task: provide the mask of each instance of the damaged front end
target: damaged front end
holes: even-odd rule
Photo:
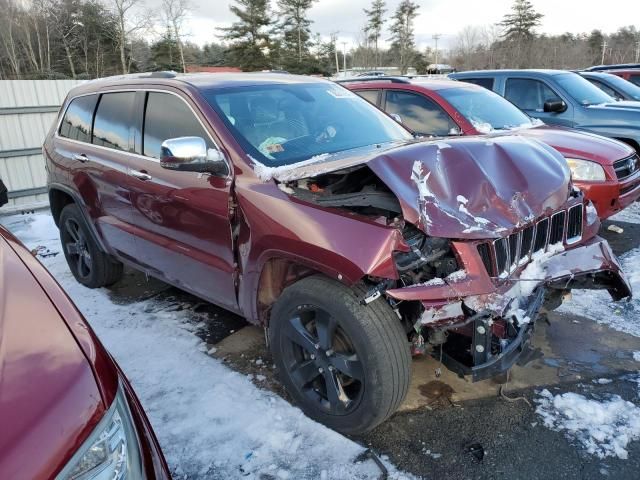
[[[396,273],[394,278],[365,277],[368,293],[361,299],[365,305],[383,296],[404,324],[415,353],[427,352],[439,359],[450,369],[475,381],[489,378],[509,369],[523,356],[539,314],[555,309],[573,288],[607,289],[615,301],[630,296],[630,286],[607,242],[596,236],[600,223],[593,206],[585,202],[583,195],[572,187],[566,161],[542,144],[503,138],[489,141],[469,140],[416,144],[369,158],[360,165],[313,175],[307,170],[304,176],[290,175],[279,187],[296,198],[325,208],[338,208],[344,212],[400,231],[404,240],[402,248],[392,252]]]

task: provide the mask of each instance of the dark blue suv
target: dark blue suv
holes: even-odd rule
[[[618,102],[584,78],[575,73],[559,70],[494,70],[492,71],[472,71],[449,74],[450,78],[480,85],[492,90],[506,98],[532,117],[542,120],[548,124],[566,126],[595,133],[624,141],[640,152],[640,102]]]

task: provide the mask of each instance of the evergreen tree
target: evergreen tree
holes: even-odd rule
[[[282,30],[283,34],[281,52],[284,56],[283,61],[285,67],[292,64],[291,60],[297,57],[297,63],[302,65],[303,57],[308,56],[311,36],[309,27],[312,22],[307,17],[308,11],[316,0],[278,0],[277,4],[281,21],[279,26]]]
[[[374,47],[374,59],[375,63],[374,67],[378,67],[380,64],[380,59],[378,42],[381,36],[383,26],[385,22],[384,15],[386,12],[386,5],[384,0],[373,0],[370,10],[364,9],[364,11],[367,16],[366,32],[368,41],[373,43]]]
[[[392,18],[392,23],[390,27],[391,37],[392,43],[391,47],[397,53],[400,63],[401,74],[405,75],[409,67],[415,56],[415,49],[414,30],[413,23],[418,13],[419,5],[411,0],[403,0],[399,5]]]
[[[236,4],[229,7],[232,13],[238,17],[238,21],[234,22],[230,27],[221,29],[225,32],[224,39],[230,42],[228,53],[233,63],[246,71],[253,71],[271,68],[270,51],[271,43],[269,37],[269,28],[272,24],[268,0],[235,0]]]
[[[502,35],[506,40],[520,40],[533,38],[535,35],[534,28],[540,25],[543,15],[535,11],[533,6],[529,0],[515,0],[511,10],[513,12],[505,15],[499,25],[503,27],[504,31]]]

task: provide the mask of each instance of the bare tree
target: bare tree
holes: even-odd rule
[[[184,53],[183,43],[182,39],[183,33],[182,29],[183,23],[191,8],[190,0],[163,0],[163,14],[168,25],[173,31],[177,44],[182,69],[185,74],[186,72],[186,67]]]
[[[153,16],[150,12],[143,11],[144,5],[143,0],[111,0],[111,1],[117,21],[115,32],[116,37],[115,39],[119,50],[122,73],[125,74],[129,73],[132,59],[127,60],[127,46],[131,41],[131,37],[137,33],[150,28],[152,22]]]
[[[3,14],[0,18],[0,39],[1,40],[7,55],[8,62],[16,78],[20,77],[21,72],[15,37],[15,26],[17,22],[18,12],[11,0],[5,1],[0,0],[1,1],[0,8],[3,12]]]

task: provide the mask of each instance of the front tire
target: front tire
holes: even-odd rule
[[[59,221],[60,237],[64,254],[70,269],[77,281],[89,288],[97,288],[114,284],[123,276],[123,265],[101,250],[94,240],[81,212],[76,204],[69,204],[62,210]]]
[[[338,282],[323,276],[317,275],[305,278],[286,288],[273,307],[269,329],[272,354],[283,384],[294,400],[308,416],[342,433],[357,434],[371,430],[392,415],[402,403],[408,390],[411,376],[411,359],[407,337],[398,318],[384,299],[379,298],[367,305],[359,304],[365,289],[359,288],[351,289]]]

